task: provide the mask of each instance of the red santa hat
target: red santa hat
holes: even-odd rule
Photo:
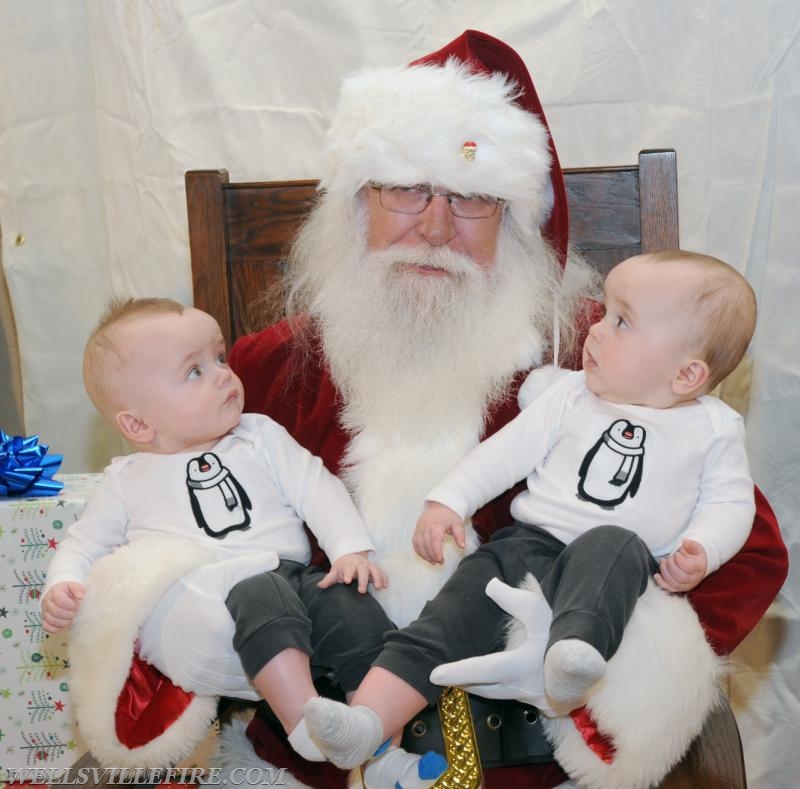
[[[345,80],[326,142],[322,189],[351,197],[370,180],[394,184],[430,183],[460,193],[489,194],[506,200],[512,216],[524,233],[540,231],[564,261],[568,238],[567,202],[562,174],[549,128],[530,76],[519,55],[505,43],[477,31],[467,31],[443,48],[402,68],[363,71]]]

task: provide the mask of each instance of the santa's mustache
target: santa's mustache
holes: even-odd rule
[[[405,246],[396,244],[384,250],[372,251],[368,253],[369,260],[376,268],[391,272],[395,272],[409,266],[441,271],[457,277],[473,276],[480,271],[478,265],[466,255],[456,252],[445,246],[430,248]]]

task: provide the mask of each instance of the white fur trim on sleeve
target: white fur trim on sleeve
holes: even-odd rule
[[[723,673],[724,663],[709,646],[696,614],[685,597],[669,595],[651,582],[635,608],[618,651],[609,661],[606,675],[590,692],[587,703],[600,732],[611,738],[616,749],[612,764],[604,763],[586,744],[569,717],[548,719],[544,722],[546,734],[553,745],[557,761],[576,783],[587,789],[644,789],[658,783],[685,753],[719,699],[719,681]]]
[[[172,765],[189,755],[205,737],[216,714],[217,701],[215,697],[195,697],[177,720],[159,737],[142,746],[131,749],[120,742],[116,735],[115,718],[118,697],[128,677],[138,630],[166,588],[185,573],[211,560],[211,552],[194,542],[171,536],[153,536],[121,547],[95,564],[87,582],[87,592],[71,629],[69,641],[71,692],[80,733],[96,759],[103,765],[119,767],[162,767]]]

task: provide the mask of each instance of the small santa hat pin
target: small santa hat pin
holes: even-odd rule
[[[463,143],[461,147],[461,154],[464,159],[470,161],[474,160],[476,156],[477,147],[478,147],[476,142],[470,140]]]

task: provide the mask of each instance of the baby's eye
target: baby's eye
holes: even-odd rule
[[[189,371],[187,375],[187,380],[191,380],[199,378],[202,374],[201,369],[195,365]]]
[[[627,323],[622,317],[618,317],[616,321],[616,328],[627,330],[629,327]]]
[[[217,355],[216,359],[217,363],[223,365],[227,363],[226,360],[225,354],[226,353],[222,352]]]

